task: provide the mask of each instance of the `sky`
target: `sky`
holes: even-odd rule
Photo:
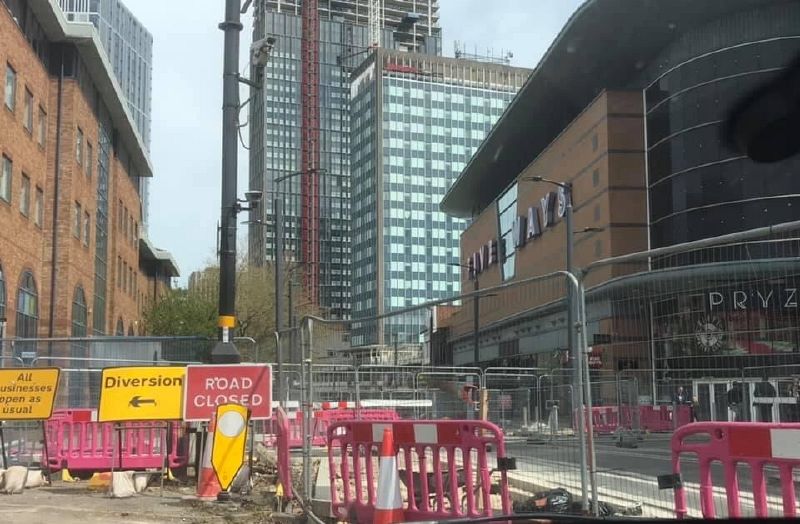
[[[154,177],[150,186],[149,237],[155,245],[172,253],[181,269],[180,284],[184,286],[190,274],[215,260],[216,228],[220,213],[221,171],[222,62],[223,34],[217,27],[224,14],[224,0],[124,0],[128,7],[154,36],[151,158],[154,166]],[[462,42],[468,53],[486,54],[490,49],[495,54],[513,52],[512,65],[533,68],[569,17],[583,0],[440,0],[440,19],[444,38],[443,49],[445,55],[453,56],[455,40]],[[251,40],[252,17],[247,13],[243,19],[241,72],[246,72],[246,56]],[[238,187],[240,196],[247,190],[248,152],[240,146]],[[239,251],[246,250],[245,227],[241,225]],[[242,100],[247,99],[247,90],[242,88]],[[247,119],[246,109],[242,114],[242,123]],[[242,129],[246,144],[248,133]]]

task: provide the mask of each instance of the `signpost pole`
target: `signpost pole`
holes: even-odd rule
[[[255,440],[255,421],[251,419],[249,422],[249,430],[250,428],[249,441],[248,468],[248,479],[252,478],[253,466],[253,459]]]
[[[3,470],[8,468],[6,452],[5,446],[4,427],[4,422],[0,420],[0,453],[2,454]]]
[[[42,468],[45,472],[46,478],[47,476],[48,484],[52,482],[49,464],[49,455],[46,426],[46,420],[41,420],[41,426],[43,438],[43,451]],[[4,467],[6,467],[5,464],[4,462]]]
[[[159,432],[162,436],[162,443],[161,447],[162,455],[162,469],[160,479],[160,497],[163,498],[164,486],[164,478],[167,473],[167,463],[169,452],[169,447],[168,436],[171,432],[171,422],[167,421],[163,429],[163,433]]]
[[[113,483],[113,477],[115,469],[115,461],[117,457],[117,453],[118,453],[117,449],[119,445],[117,441],[117,438],[113,438],[116,435],[112,435],[113,446],[111,457],[111,477]],[[118,424],[114,423],[112,426],[113,431],[116,433]]]

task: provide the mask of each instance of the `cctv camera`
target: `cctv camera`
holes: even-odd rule
[[[251,46],[251,62],[254,67],[263,67],[267,65],[271,52],[276,41],[275,37],[269,37],[256,41]]]
[[[254,190],[245,192],[245,199],[250,203],[255,203],[261,201],[263,196],[262,191]]]

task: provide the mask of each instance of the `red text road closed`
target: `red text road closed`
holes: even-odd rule
[[[217,406],[228,403],[242,404],[251,410],[251,419],[270,419],[272,414],[272,382],[271,367],[267,364],[232,364],[228,365],[188,365],[186,371],[183,411],[185,421],[209,421]]]

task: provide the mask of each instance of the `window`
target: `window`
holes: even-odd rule
[[[90,240],[90,226],[91,220],[89,211],[84,211],[83,232],[83,244],[88,247]]]
[[[124,324],[122,318],[119,318],[117,322],[115,333],[115,336],[123,336],[125,335]]]
[[[25,91],[24,106],[23,123],[25,128],[28,132],[32,132],[33,126],[33,94],[26,87]]]
[[[25,217],[29,216],[30,210],[30,177],[23,173],[21,178],[20,199],[20,211]]]
[[[77,128],[76,139],[76,160],[79,165],[83,165],[83,158],[84,150],[83,152],[84,144],[84,137],[83,132],[81,128]]]
[[[117,267],[117,287],[120,288],[122,287],[122,282],[121,278],[122,270],[122,261],[121,257],[118,256]]]
[[[592,149],[593,151],[597,151],[599,145],[598,142],[598,138],[597,134],[594,134],[591,139]]]
[[[594,169],[593,172],[592,177],[593,187],[597,187],[599,185],[599,181],[600,177],[599,169]]]
[[[91,178],[92,174],[93,156],[93,147],[88,141],[86,144],[86,156],[85,171],[87,178]]]
[[[81,203],[75,202],[73,212],[73,222],[72,231],[74,237],[80,239],[81,235],[82,209]]]
[[[44,214],[43,191],[40,187],[36,187],[36,190],[34,204],[34,224],[39,227],[42,227],[43,223]]]
[[[6,70],[5,87],[4,98],[6,107],[12,111],[15,111],[16,93],[16,72],[9,63],[7,65]]]
[[[21,277],[17,298],[16,336],[20,338],[34,338],[37,336],[38,324],[38,297],[35,280],[31,272],[26,270]]]
[[[601,240],[597,240],[595,243],[595,256],[598,257],[602,256],[603,250],[603,245]]]
[[[498,220],[500,242],[498,248],[500,260],[502,267],[502,274],[503,280],[508,280],[514,277],[515,273],[515,245],[513,236],[514,226],[517,216],[517,185],[515,184],[497,200],[499,222]]]
[[[86,337],[88,333],[88,309],[84,291],[79,285],[75,290],[73,297],[72,310],[72,331],[71,333],[73,337]]]
[[[0,166],[0,199],[10,202],[11,200],[11,183],[13,162],[9,158],[4,155],[2,158],[2,166]]]
[[[122,229],[123,217],[123,204],[121,198],[118,202],[117,221],[117,229],[120,230]]]
[[[43,108],[40,105],[39,110],[39,114],[38,141],[39,145],[44,146],[46,141],[47,119],[47,115]]]

